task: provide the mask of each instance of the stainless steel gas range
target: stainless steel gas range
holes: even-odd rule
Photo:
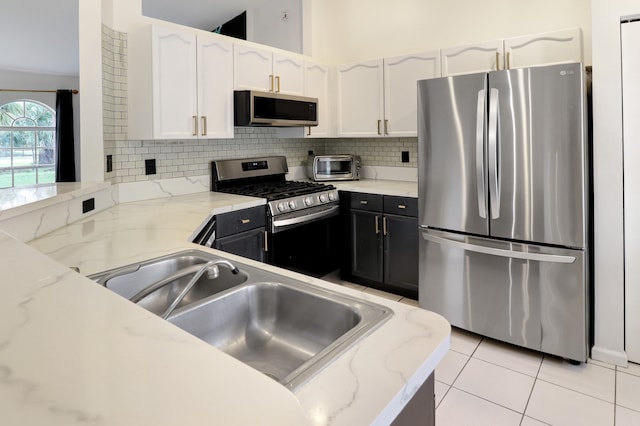
[[[268,250],[266,258],[268,263],[316,276],[320,276],[338,268],[338,228],[339,202],[338,191],[331,185],[305,181],[287,181],[286,176],[288,168],[284,155],[255,158],[212,161],[212,172],[211,189],[214,191],[265,198],[267,202],[265,211],[266,219],[266,234]]]

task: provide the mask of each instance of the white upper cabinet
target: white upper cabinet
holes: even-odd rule
[[[385,136],[406,137],[417,136],[417,81],[440,76],[440,51],[432,51],[416,54],[393,57],[384,59],[384,112],[385,116],[384,129]]]
[[[304,93],[303,60],[297,56],[274,52],[267,49],[256,48],[239,44],[234,44],[234,86],[236,90],[253,90],[300,95]]]
[[[383,98],[383,59],[375,60],[341,65],[337,66],[337,132],[338,136],[356,137],[383,136],[384,103]]]
[[[442,76],[448,76],[493,71],[499,69],[499,65],[503,54],[503,40],[496,40],[486,42],[441,49],[441,56]]]
[[[507,69],[514,68],[519,68],[544,64],[553,64],[577,62],[583,62],[583,51],[582,34],[580,28],[572,29],[540,34],[507,39],[504,41],[505,63]]]
[[[439,50],[376,60],[342,65],[337,67],[338,135],[359,137],[368,136],[378,137],[387,136],[401,137],[417,135],[417,80],[440,77],[440,67]]]
[[[309,61],[305,61],[304,66],[304,95],[310,97],[318,99],[318,126],[307,127],[306,137],[325,137],[332,136],[335,132],[333,127],[334,119],[331,113],[335,111],[335,106],[332,101],[336,98],[330,93],[331,75],[331,69],[329,66],[314,62]]]
[[[194,32],[153,25],[133,33],[130,38],[129,71],[129,136],[133,139],[172,139],[233,137],[233,113],[232,44],[214,36],[201,35]]]
[[[446,76],[534,66],[583,61],[583,51],[582,34],[579,28],[525,36],[449,48],[441,49],[442,75]]]

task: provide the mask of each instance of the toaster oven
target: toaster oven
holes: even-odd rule
[[[307,173],[309,178],[316,181],[351,180],[360,180],[361,161],[360,156],[354,155],[309,155],[307,163]]]

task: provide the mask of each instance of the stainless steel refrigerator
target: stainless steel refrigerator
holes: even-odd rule
[[[576,63],[423,80],[418,82],[419,126],[419,232],[420,236],[419,301],[421,307],[440,313],[455,326],[486,336],[576,361],[585,361],[588,355],[589,325],[589,243],[590,227],[589,150],[587,121],[586,76],[582,64]]]

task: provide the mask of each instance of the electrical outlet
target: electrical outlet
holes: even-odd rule
[[[91,199],[84,200],[82,203],[82,213],[84,214],[89,212],[95,209],[95,198],[89,198]]]
[[[113,170],[113,160],[112,155],[107,155],[106,158],[106,172],[112,172]]]
[[[145,174],[148,175],[156,174],[156,160],[154,159],[146,159],[145,162]]]
[[[407,163],[410,161],[409,158],[409,151],[402,151],[401,154],[401,159],[402,163]]]

